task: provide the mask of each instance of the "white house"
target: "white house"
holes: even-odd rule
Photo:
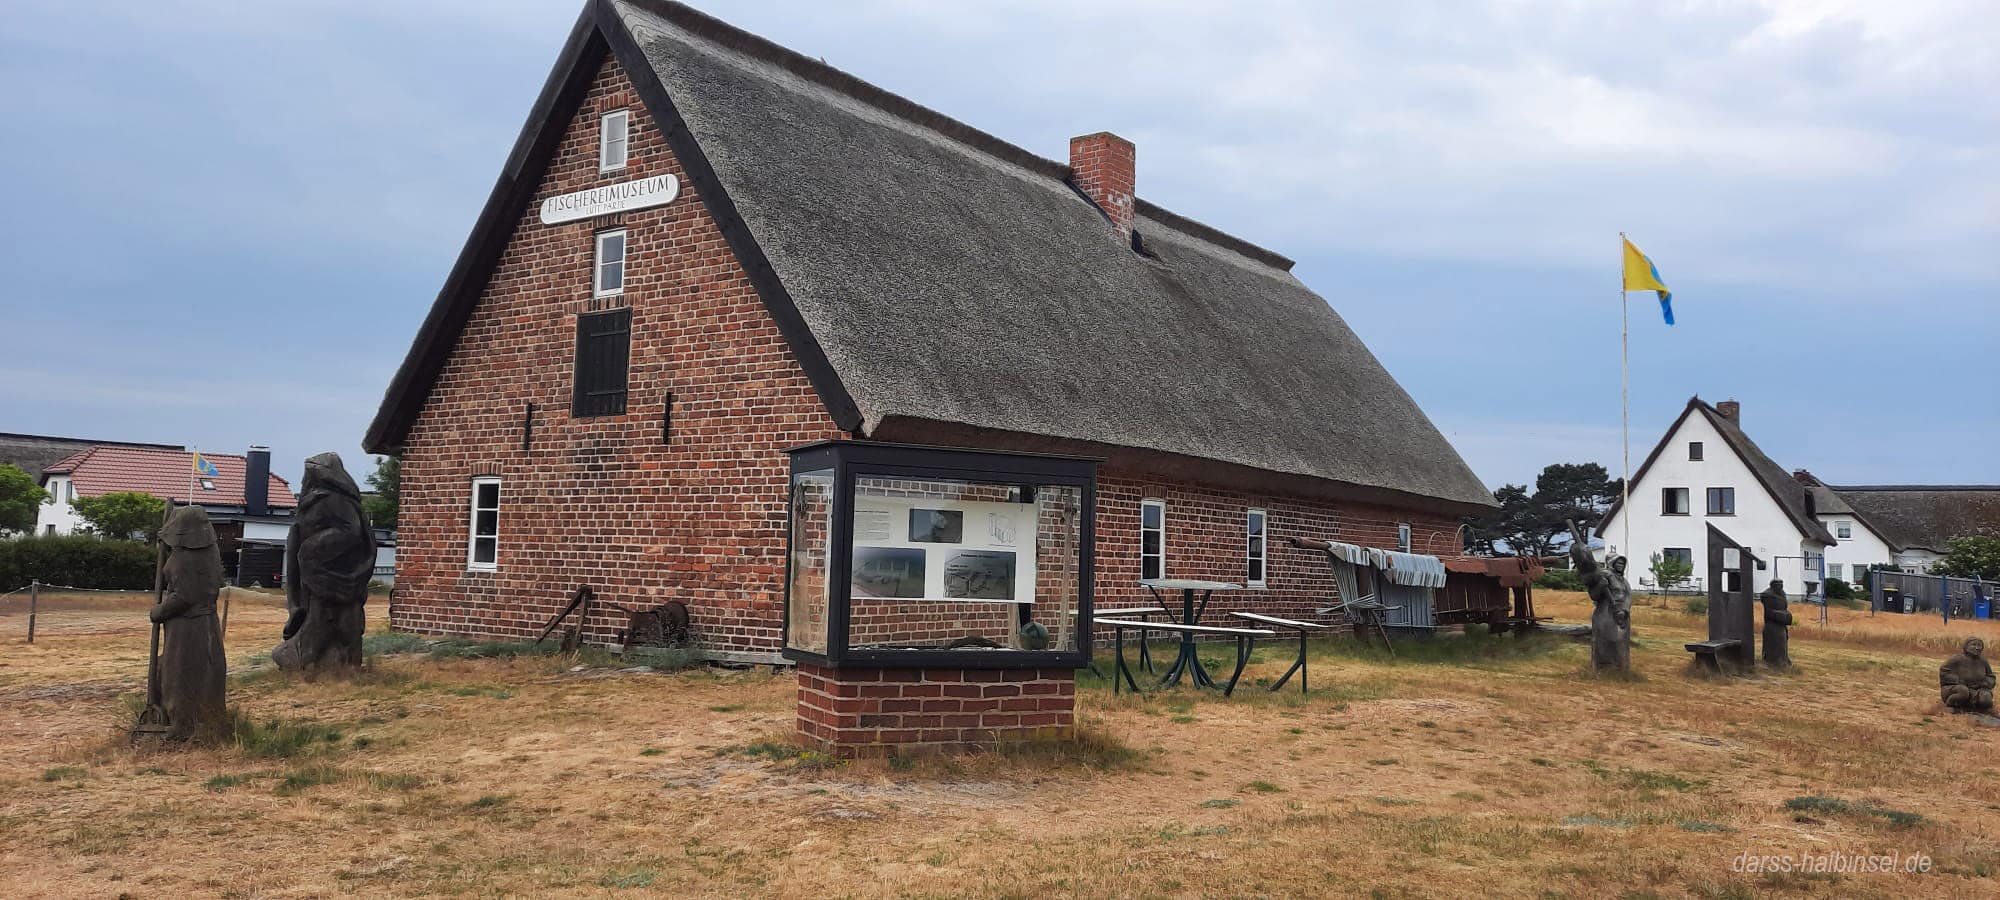
[[[1710,405],[1695,396],[1632,477],[1629,506],[1615,502],[1597,530],[1610,553],[1628,556],[1631,577],[1642,586],[1652,583],[1649,567],[1653,554],[1690,560],[1697,579],[1706,577],[1706,527],[1712,524],[1760,558],[1751,589],[1761,592],[1773,578],[1783,578],[1787,592],[1795,597],[1816,594],[1824,577],[1823,562],[1836,540],[1813,511],[1810,490],[1762,452],[1741,428],[1741,405],[1732,400]]]
[[[1925,573],[1946,551],[1950,538],[1973,534],[2000,534],[2000,485],[1904,485],[1848,486],[1828,485],[1802,468],[1793,476],[1810,490],[1815,512],[1840,544],[1827,553],[1828,577],[1857,582],[1859,572],[1874,564],[1890,564],[1908,573]]]

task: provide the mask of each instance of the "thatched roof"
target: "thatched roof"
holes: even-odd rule
[[[1830,490],[1883,537],[1894,550],[1920,549],[1943,553],[1951,538],[1972,535],[2000,535],[2000,485],[1925,486],[1906,485],[1898,486],[1827,486]]]
[[[867,437],[930,441],[963,434],[1119,448],[1305,480],[1371,497],[1466,511],[1492,505],[1490,494],[1429,419],[1334,310],[1290,273],[1290,260],[1139,201],[1138,248],[1112,230],[1101,210],[1072,185],[1071,170],[673,2],[598,3],[595,22],[731,239],[841,427]],[[368,437],[371,450],[399,444],[434,373],[407,362]]]

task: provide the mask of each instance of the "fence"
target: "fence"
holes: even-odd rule
[[[59,632],[78,627],[78,620],[95,623],[94,613],[111,610],[144,626],[147,621],[143,611],[154,599],[153,590],[124,590],[83,588],[67,585],[52,585],[35,581],[14,591],[0,592],[0,619],[7,619],[25,613],[25,623],[19,627],[9,623],[0,637],[9,641],[24,635],[26,643],[35,644],[38,631],[47,631],[53,620]],[[219,598],[220,623],[226,630],[228,613],[234,602],[246,599],[255,602],[283,604],[283,595],[224,585]],[[99,601],[89,601],[82,608],[76,605],[78,595],[96,598],[109,605],[97,605]],[[69,619],[52,618],[68,613]],[[125,616],[126,609],[132,610],[132,616]]]
[[[1872,611],[1907,613],[1940,613],[1945,602],[1950,602],[1952,617],[1968,617],[1989,618],[1992,613],[1991,606],[2000,583],[1937,575],[1924,575],[1884,571],[1870,572],[1870,598]]]

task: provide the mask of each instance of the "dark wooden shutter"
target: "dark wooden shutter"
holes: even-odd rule
[[[630,332],[630,308],[578,315],[573,400],[573,416],[582,417],[624,414],[626,403]]]

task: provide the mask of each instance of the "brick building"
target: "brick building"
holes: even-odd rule
[[[531,636],[577,584],[591,584],[606,602],[636,607],[678,598],[690,604],[697,638],[717,658],[777,660],[786,548],[787,448],[831,437],[1101,457],[1093,582],[1099,606],[1143,598],[1141,575],[1249,582],[1229,603],[1299,617],[1335,594],[1324,560],[1283,546],[1293,533],[1430,553],[1458,552],[1457,520],[1490,504],[1490,496],[1440,433],[1327,303],[1290,274],[1291,261],[1135,197],[1132,144],[1103,132],[1073,139],[1068,164],[1041,157],[675,3],[603,1],[586,6],[451,274],[390,386],[364,444],[404,460],[394,626],[415,632]],[[621,615],[607,610],[586,626],[593,639],[611,641]]]

